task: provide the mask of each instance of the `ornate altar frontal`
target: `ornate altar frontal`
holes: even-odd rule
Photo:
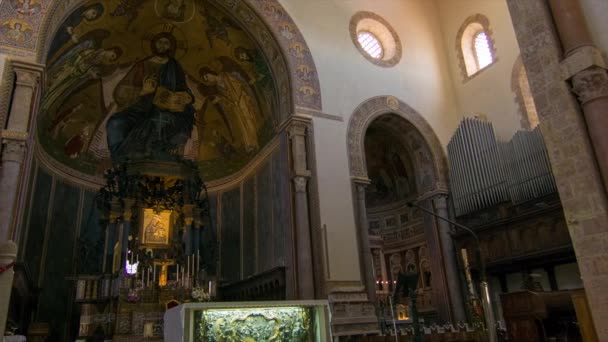
[[[258,342],[272,341],[299,342],[330,341],[329,328],[328,301],[291,301],[289,302],[260,302],[252,303],[248,302],[220,303],[199,303],[185,304],[167,311],[164,319],[166,324],[165,341],[179,341],[214,342],[227,341]]]

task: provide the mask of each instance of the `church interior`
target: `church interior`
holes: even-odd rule
[[[1,0],[0,13],[0,337],[12,341],[608,341],[608,134],[608,37],[608,2],[591,0]]]

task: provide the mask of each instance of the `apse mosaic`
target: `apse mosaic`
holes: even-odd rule
[[[202,0],[112,0],[108,1],[87,1],[66,18],[51,42],[47,56],[47,74],[44,95],[40,106],[39,141],[51,157],[76,170],[92,175],[99,175],[117,158],[127,156],[145,157],[160,141],[178,149],[177,153],[198,163],[205,179],[215,179],[237,172],[273,137],[277,120],[277,98],[273,78],[261,52],[240,25],[217,8]],[[27,39],[27,35],[14,32],[16,39]]]
[[[394,135],[388,132],[380,125],[372,123],[366,132],[365,143],[366,158],[368,173],[371,182],[366,191],[366,204],[370,207],[374,207],[388,204],[407,199],[416,193],[415,176],[413,172],[411,160],[407,156],[407,151],[402,147],[403,145]]]

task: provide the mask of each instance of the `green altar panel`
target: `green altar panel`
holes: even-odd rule
[[[329,321],[329,310],[327,301],[277,301],[275,302],[195,303],[184,304],[170,310],[165,315],[165,340],[191,342],[272,342],[318,342],[330,340]]]

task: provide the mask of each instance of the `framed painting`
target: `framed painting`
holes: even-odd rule
[[[142,245],[152,247],[163,247],[169,245],[172,227],[172,210],[164,210],[157,212],[150,208],[143,208],[141,218],[142,216],[140,231],[140,240]]]

